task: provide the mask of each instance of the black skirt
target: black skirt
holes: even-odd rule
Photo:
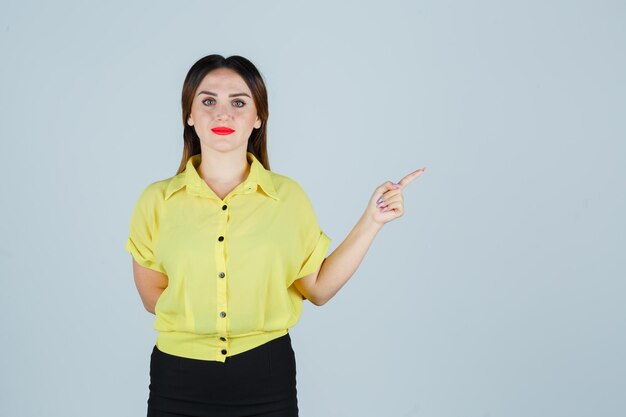
[[[215,416],[242,417],[262,416],[267,417],[298,417],[296,381],[296,363],[289,333],[248,351],[226,358],[226,362],[199,360],[172,355],[161,351],[155,345],[151,354],[149,395],[147,417],[211,417]]]

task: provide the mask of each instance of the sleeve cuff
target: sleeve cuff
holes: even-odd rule
[[[316,271],[320,266],[324,260],[327,252],[330,245],[331,239],[321,230],[318,241],[313,251],[302,267],[298,273],[296,277],[294,277],[287,282],[287,288],[296,280],[303,277],[308,275]]]
[[[153,259],[149,259],[143,256],[139,251],[130,238],[128,238],[125,246],[125,250],[130,253],[137,263],[143,266],[152,270],[166,274],[165,270],[162,269]]]

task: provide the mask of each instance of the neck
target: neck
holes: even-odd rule
[[[232,152],[228,153],[208,152],[203,150],[200,164],[197,170],[200,177],[210,184],[222,184],[226,185],[233,184],[238,184],[244,181],[248,176],[250,170],[250,166],[247,160],[246,152]]]

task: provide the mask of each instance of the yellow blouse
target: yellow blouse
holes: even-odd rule
[[[295,180],[265,169],[252,153],[246,152],[250,168],[248,178],[221,200],[196,172],[202,155],[196,154],[188,160],[184,171],[177,175],[148,185],[139,196],[132,213],[129,234],[125,248],[139,264],[168,275],[168,286],[156,302],[154,328],[158,332],[156,344],[161,351],[183,357],[224,362],[226,357],[246,351],[285,334],[300,318],[304,298],[292,284],[297,279],[312,273],[320,266],[326,255],[331,239],[321,230],[308,196]]]

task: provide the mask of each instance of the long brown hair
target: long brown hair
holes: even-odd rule
[[[184,145],[182,159],[177,174],[183,171],[189,159],[193,156],[201,153],[200,140],[195,131],[194,127],[187,124],[191,111],[192,104],[195,92],[206,75],[213,70],[220,68],[228,68],[233,70],[241,76],[251,91],[258,115],[262,123],[260,128],[253,130],[248,140],[247,151],[252,153],[266,169],[270,170],[269,160],[267,152],[266,133],[267,120],[269,115],[267,93],[265,84],[260,73],[251,61],[241,56],[234,55],[227,58],[217,54],[211,54],[200,59],[189,69],[183,85],[181,101],[182,107],[182,119],[184,128],[183,137]]]

